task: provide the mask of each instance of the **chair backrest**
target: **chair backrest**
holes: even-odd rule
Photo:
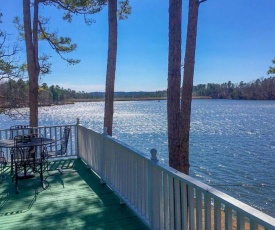
[[[27,125],[13,125],[15,126],[11,126],[10,129],[10,139],[14,139],[15,136],[24,135],[28,135],[30,132],[30,127]]]
[[[14,137],[14,148],[13,155],[14,161],[20,164],[24,162],[29,161],[34,159],[39,160],[41,157],[43,146],[43,136],[39,134],[32,134],[27,136],[25,135],[19,135]]]
[[[43,139],[43,135],[35,133],[30,135],[30,141],[33,143],[35,143],[35,147],[30,147],[29,150],[29,154],[28,158],[32,159],[35,158],[36,160],[36,161],[41,159],[43,154],[43,143],[44,143]]]
[[[27,154],[27,149],[21,146],[23,141],[24,135],[17,135],[15,136],[14,137],[14,141],[13,156],[13,160],[16,164],[17,165],[23,165],[24,162],[26,158]]]
[[[65,126],[64,130],[63,135],[60,141],[61,141],[60,144],[61,145],[60,154],[62,155],[66,154],[67,150],[68,141],[71,128],[70,130],[70,127],[66,126]]]

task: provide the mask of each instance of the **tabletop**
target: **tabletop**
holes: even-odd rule
[[[20,144],[20,147],[32,147],[37,146],[41,144],[41,138],[36,138],[32,139],[29,139],[31,140],[27,142],[23,142],[23,140]],[[0,140],[0,148],[14,148],[15,146],[15,141],[12,139],[2,139],[4,140]],[[42,144],[44,145],[48,145],[53,143],[57,140],[48,138],[42,138]],[[17,144],[18,146],[18,143]]]

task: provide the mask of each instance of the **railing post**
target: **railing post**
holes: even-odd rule
[[[158,162],[159,161],[157,157],[157,150],[156,149],[152,149],[150,150],[151,156],[151,158],[150,159],[154,162]]]
[[[78,137],[79,130],[78,129],[80,124],[80,120],[78,117],[77,119],[75,133],[75,148],[77,157],[79,158],[79,143],[78,145],[79,139],[78,140],[79,136]]]
[[[107,136],[108,135],[107,132],[107,127],[104,127],[103,130],[103,135]]]
[[[99,171],[101,171],[100,180],[101,184],[105,184],[106,182],[103,178],[104,174],[103,176],[104,172],[105,164],[104,160],[105,158],[105,149],[104,140],[107,135],[108,137],[107,131],[107,127],[105,127],[103,128],[102,139],[102,153],[100,155],[101,166],[101,170]]]
[[[148,188],[149,186],[148,193],[148,199],[149,197],[148,203],[150,215],[149,221],[150,219],[150,228],[153,229],[158,229],[158,225],[156,220],[159,219],[154,215],[157,215],[157,210],[154,210],[155,206],[156,193],[154,183],[154,178],[153,165],[159,161],[157,157],[157,150],[155,149],[151,149],[150,151],[151,157],[152,158],[150,158],[153,163],[148,165]]]

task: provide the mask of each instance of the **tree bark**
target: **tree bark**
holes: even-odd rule
[[[181,24],[182,4],[181,0],[170,0],[169,5],[169,46],[168,69],[167,111],[168,127],[168,139],[169,161],[170,166],[186,174],[189,174],[189,141],[191,114],[191,108],[193,84],[194,69],[195,61],[196,38],[197,34],[198,9],[200,2],[197,0],[189,0],[188,20],[186,44],[185,52],[184,67],[182,94],[180,99],[181,52]]]
[[[117,46],[117,0],[109,0],[108,5],[108,22],[109,26],[108,49],[108,54],[107,67],[106,80],[105,103],[104,123],[104,127],[107,127],[107,131],[108,135],[112,136],[113,113],[114,109],[113,110],[114,104],[114,94],[115,74],[116,68]]]
[[[23,0],[23,12],[24,22],[25,40],[26,48],[27,60],[29,79],[29,97],[30,119],[30,126],[34,127],[38,127],[38,78],[40,70],[39,71],[38,54],[38,46],[37,31],[38,9],[38,0],[34,0],[33,25],[32,29],[31,22],[31,14],[30,10],[31,8],[30,4],[30,0]],[[33,36],[34,33],[37,36]]]
[[[177,170],[181,171],[181,164],[179,156],[180,154],[180,141],[179,137],[180,131],[180,95],[181,73],[181,31],[182,9],[182,0],[169,0],[169,43],[168,66],[168,78],[167,101],[167,109],[168,131],[168,139],[169,161],[169,165]]]
[[[183,83],[182,90],[181,113],[182,126],[181,129],[182,130],[181,135],[181,145],[180,143],[181,148],[180,153],[181,151],[181,164],[182,162],[181,168],[185,174],[189,174],[189,136],[190,132],[191,112],[192,95],[194,70],[195,60],[196,40],[197,34],[197,26],[198,16],[199,0],[189,0],[188,22],[187,31],[186,43],[184,65]]]

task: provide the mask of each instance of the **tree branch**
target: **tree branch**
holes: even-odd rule
[[[132,9],[130,5],[129,4],[129,0],[123,0],[125,1],[120,1],[119,4],[118,16],[119,20],[123,20],[128,18],[128,15],[132,14],[131,13],[131,9]]]
[[[202,0],[198,2],[200,3],[199,4],[203,3],[204,2],[208,0]]]
[[[75,1],[51,0],[41,0],[39,1],[45,5],[54,5],[58,8],[68,12],[64,13],[63,19],[68,21],[71,22],[72,18],[72,14],[79,14],[84,15],[84,19],[87,24],[90,24],[94,21],[91,19],[87,19],[87,15],[96,13],[102,10],[103,6],[105,6],[106,5],[108,1],[106,0],[93,0],[79,1]]]
[[[57,34],[50,34],[45,31],[43,27],[41,22],[38,19],[38,23],[40,30],[41,34],[42,32],[43,38],[41,39],[44,39],[48,42],[52,49],[56,51],[56,52],[61,58],[62,59],[66,61],[70,64],[74,64],[79,63],[79,60],[75,60],[67,58],[66,58],[60,53],[64,52],[67,53],[73,51],[76,47],[76,45],[70,43],[70,39],[63,38],[57,39],[59,38],[55,35]],[[66,46],[62,44],[66,44],[71,46]]]

